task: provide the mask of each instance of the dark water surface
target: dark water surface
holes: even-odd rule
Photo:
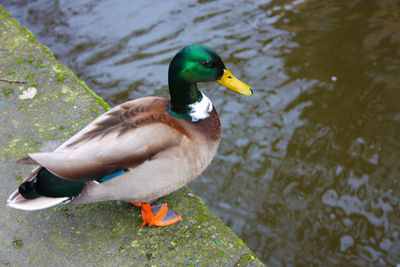
[[[225,223],[247,243],[263,261],[271,266],[394,265],[400,264],[400,180],[400,2],[387,0],[371,1],[182,1],[41,1],[1,1],[13,16],[26,26],[92,89],[112,105],[147,95],[167,96],[167,70],[170,59],[182,47],[191,43],[203,43],[215,48],[235,75],[250,84],[255,90],[253,97],[245,97],[223,90],[215,83],[200,85],[219,111],[223,128],[223,138],[217,156],[205,173],[189,185]]]

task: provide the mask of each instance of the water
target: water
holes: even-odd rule
[[[255,90],[255,96],[245,97],[223,90],[217,84],[201,84],[204,91],[214,103],[220,115],[223,129],[222,140],[217,156],[206,172],[189,185],[225,223],[245,241],[265,263],[271,266],[393,265],[400,264],[400,218],[399,214],[400,132],[400,16],[399,1],[162,1],[42,1],[1,2],[12,15],[36,34],[40,41],[50,47],[57,57],[111,105],[147,95],[167,96],[167,70],[169,61],[178,50],[189,43],[205,43],[215,48],[235,75],[250,84]]]

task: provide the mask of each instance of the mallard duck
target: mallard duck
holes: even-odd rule
[[[178,221],[182,218],[167,208],[167,204],[152,205],[153,201],[181,188],[203,172],[215,156],[220,140],[220,119],[210,99],[198,89],[197,83],[215,81],[234,91],[244,95],[251,95],[252,91],[250,87],[233,76],[214,49],[204,45],[194,44],[185,47],[176,54],[169,66],[168,76],[170,99],[151,96],[129,101],[113,108],[96,119],[64,143],[53,152],[32,153],[17,162],[23,164],[33,164],[37,166],[24,180],[17,190],[10,196],[7,202],[8,206],[18,209],[27,210],[43,209],[62,203],[82,204],[113,200],[126,201],[140,207],[144,225],[166,226]]]

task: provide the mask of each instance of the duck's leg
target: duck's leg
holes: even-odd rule
[[[151,203],[132,203],[134,202],[130,203],[136,206],[141,207],[141,214],[143,221],[142,227],[143,225],[143,227],[147,225],[147,224],[150,226],[154,225],[159,226],[167,226],[175,223],[181,220],[181,216],[177,215],[173,211],[169,210],[167,204],[159,204],[151,206]]]

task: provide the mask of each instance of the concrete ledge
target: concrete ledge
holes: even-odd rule
[[[192,194],[189,189],[184,188],[160,201],[166,201],[173,210],[182,215],[183,221],[165,228],[151,227],[142,228],[138,209],[126,203],[118,202],[108,202],[82,206],[65,205],[42,211],[25,212],[5,207],[6,198],[18,186],[23,176],[32,168],[16,165],[15,161],[30,152],[52,150],[110,107],[95,94],[69,70],[54,58],[49,49],[38,42],[32,33],[15,21],[4,8],[0,7],[0,78],[11,80],[27,80],[23,83],[0,81],[0,195],[3,202],[0,209],[0,265],[21,266],[31,265],[36,266],[151,266],[187,265],[200,266],[263,266],[250,249],[213,214],[209,211],[200,198]]]

